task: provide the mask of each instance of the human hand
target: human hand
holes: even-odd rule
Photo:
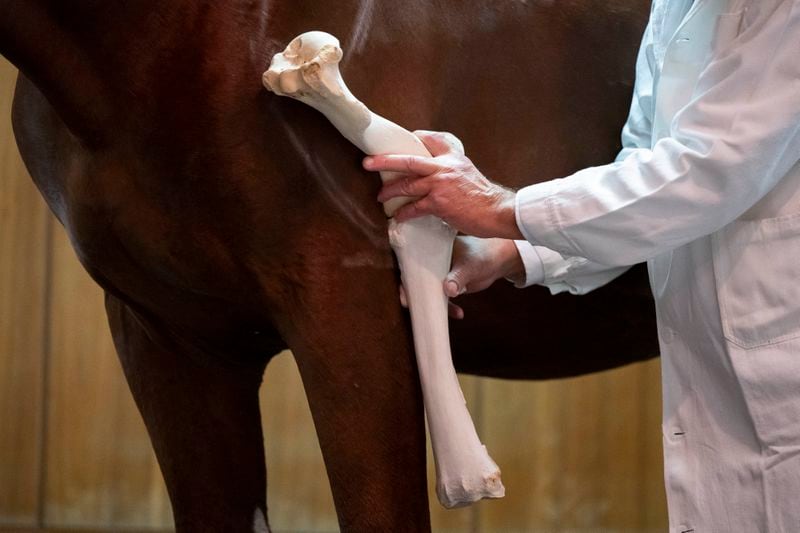
[[[463,236],[457,238],[454,244],[452,267],[444,282],[444,292],[450,299],[465,294],[474,293],[484,290],[493,284],[497,279],[506,278],[516,281],[523,281],[525,274],[525,268],[514,241],[503,239],[484,239]],[[450,301],[448,311],[450,317],[456,319],[464,319],[464,309]],[[408,307],[404,288],[400,286],[400,299],[403,306]]]
[[[404,206],[395,213],[395,219],[399,222],[426,215],[433,215],[442,219],[455,229],[465,234],[483,238],[496,237],[511,239],[523,239],[517,226],[514,206],[515,192],[488,180],[458,148],[462,143],[446,132],[415,132],[433,157],[399,155],[370,156],[364,159],[364,168],[371,171],[388,171],[406,175],[384,185],[377,200],[384,202],[396,197],[416,197],[415,201]]]

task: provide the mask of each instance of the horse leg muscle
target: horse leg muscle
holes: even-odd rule
[[[116,347],[129,385],[149,432],[169,493],[178,532],[269,532],[266,511],[266,472],[259,407],[258,391],[265,363],[226,365],[182,346],[175,340],[163,335],[115,297],[107,294],[106,307]]]
[[[425,437],[422,398],[407,325],[397,302],[395,282],[392,275],[386,276],[387,284],[370,283],[370,276],[356,270],[339,269],[329,271],[325,287],[306,285],[293,314],[289,335],[284,334],[295,355],[311,409],[324,458],[342,531],[426,531],[430,529],[426,479]]]

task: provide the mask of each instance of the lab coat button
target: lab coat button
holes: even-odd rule
[[[667,327],[663,329],[662,334],[662,339],[664,343],[668,344],[674,341],[676,334],[676,332],[672,329]]]

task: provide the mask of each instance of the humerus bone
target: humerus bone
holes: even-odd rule
[[[438,218],[427,216],[404,223],[392,222],[390,228],[391,243],[398,258],[410,308],[418,366],[437,473],[437,494],[441,503],[448,508],[466,505],[484,498],[499,498],[505,496],[499,470],[478,438],[457,379],[450,351],[447,317],[447,299],[441,286],[449,270],[455,232]],[[308,32],[294,39],[283,53],[275,56],[268,71],[263,74],[263,85],[276,94],[295,98],[321,111],[347,139],[369,155],[393,153],[426,156],[430,154],[418,138],[403,128],[373,113],[352,95],[341,77],[338,66],[343,54],[336,38],[324,32]],[[411,199],[406,198],[388,202],[384,207],[389,215]],[[385,181],[392,180],[394,176],[387,173],[380,177]]]

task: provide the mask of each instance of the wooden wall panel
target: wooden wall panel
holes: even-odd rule
[[[322,455],[316,436],[312,419],[299,374],[294,360],[288,351],[273,360],[268,367],[261,393],[261,404],[268,472],[268,506],[271,526],[277,531],[333,532],[339,529]],[[456,533],[472,531],[473,510],[469,509],[445,510],[437,503],[435,493],[435,476],[430,447],[428,453],[428,477],[432,520],[435,531]],[[470,408],[474,411],[479,408],[475,400],[479,380],[462,376],[462,386]]]
[[[661,452],[659,368],[657,360],[597,375],[568,380],[539,383],[488,382],[484,391],[484,440],[502,470],[507,492],[505,500],[481,504],[479,525],[481,531],[515,531],[524,532],[578,530],[629,531],[662,531],[667,529]]]
[[[261,405],[264,430],[268,481],[268,512],[271,526],[278,531],[331,532],[339,530],[320,447],[316,438],[313,422],[295,361],[290,352],[285,352],[269,362],[261,392]]]
[[[38,499],[40,435],[42,404],[43,337],[45,312],[46,214],[44,206],[20,159],[11,129],[10,112],[16,70],[0,57],[0,524],[34,524],[38,513]]]
[[[46,474],[46,522],[48,526],[68,527],[163,527],[172,524],[163,482],[143,423],[130,394],[114,350],[104,311],[102,292],[80,266],[62,228],[58,226],[55,231],[53,258],[50,382]]]

